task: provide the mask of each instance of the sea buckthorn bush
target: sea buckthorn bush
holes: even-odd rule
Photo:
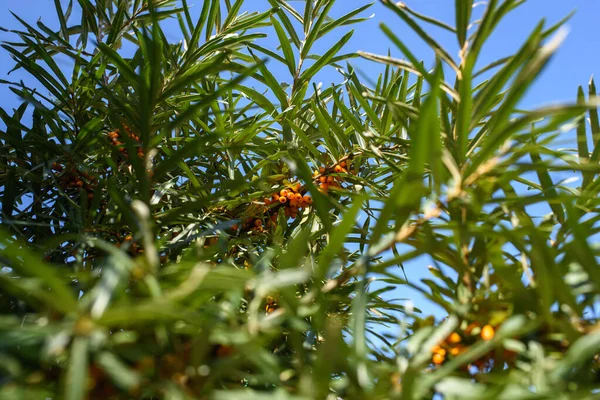
[[[600,387],[600,335],[596,314],[600,284],[597,243],[600,142],[594,80],[569,103],[524,110],[521,101],[560,47],[565,21],[538,24],[514,54],[486,65],[481,55],[497,25],[524,1],[491,0],[477,6],[472,0],[455,1],[455,15],[442,22],[418,13],[419,2],[396,3],[386,0],[352,9],[347,2],[270,0],[266,2],[206,0],[193,6],[186,0],[55,2],[57,14],[34,22],[16,17],[14,28],[3,30],[3,50],[31,80],[19,81],[3,75],[2,84],[22,101],[14,110],[3,96],[0,111],[0,187],[2,226],[0,233],[0,399],[550,399],[595,398]],[[396,18],[399,26],[380,25],[392,50],[386,55],[352,47],[351,36],[370,33],[365,21],[375,8]],[[433,59],[418,60],[404,38],[408,28],[432,48]],[[450,39],[462,49],[457,53],[441,46]]]

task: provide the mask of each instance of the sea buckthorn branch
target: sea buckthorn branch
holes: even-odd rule
[[[76,189],[77,191],[84,190],[87,192],[87,197],[90,202],[94,197],[94,192],[97,186],[97,177],[94,176],[84,171],[82,172],[72,166],[65,170],[65,166],[57,162],[53,162],[51,167],[54,172],[55,170],[55,176],[58,180],[59,186],[65,191]]]
[[[431,349],[432,356],[431,361],[437,368],[448,360],[458,356],[468,350],[471,345],[475,344],[478,340],[489,341],[494,338],[497,327],[487,324],[482,327],[478,322],[471,322],[463,330],[453,332],[447,337]],[[482,370],[491,366],[496,358],[498,357],[493,349],[475,360],[470,364],[462,368],[468,372],[473,367]],[[514,363],[517,354],[509,350],[505,350],[501,357],[503,362]],[[463,325],[468,323],[463,321]]]

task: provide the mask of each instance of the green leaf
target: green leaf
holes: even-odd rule
[[[286,63],[291,74],[295,77],[296,71],[296,63],[294,54],[290,42],[285,33],[282,27],[279,23],[275,18],[271,16],[271,23],[275,29],[277,35],[285,57]]]
[[[302,46],[299,38],[297,34],[291,21],[285,13],[284,10],[287,10],[298,19],[299,16],[292,13],[293,9],[288,5],[286,1],[282,0],[268,0],[273,7],[276,11],[277,15],[282,22],[283,26],[286,30],[290,39],[298,49]],[[301,17],[299,20],[302,21]]]
[[[59,277],[53,267],[42,262],[40,258],[35,255],[29,250],[27,245],[13,239],[4,232],[0,232],[0,255],[11,261],[10,265],[14,270],[19,272],[26,276],[35,277],[46,284],[52,294],[57,300],[55,303],[60,305],[59,312],[68,313],[75,311],[77,303],[76,299],[71,291]]]
[[[345,238],[353,229],[356,223],[356,217],[361,210],[364,201],[364,197],[359,197],[354,199],[353,205],[344,214],[341,223],[338,224],[329,235],[329,242],[328,244],[320,255],[318,261],[318,269],[316,275],[316,279],[319,281],[326,278],[326,275],[330,268],[333,260],[339,253],[344,248]]]
[[[563,224],[565,221],[565,215],[561,204],[554,203],[554,200],[558,197],[558,193],[547,169],[545,168],[539,168],[536,170],[542,190],[548,199],[548,203],[559,223]],[[539,154],[535,151],[531,151],[530,156],[534,165],[542,165],[544,164]],[[535,143],[535,139],[532,135],[532,142]]]
[[[306,38],[302,44],[300,56],[302,60],[307,57],[311,49],[318,37],[322,29],[329,12],[334,3],[334,0],[323,0],[324,5],[323,8],[320,12],[318,17],[312,24],[311,29]]]
[[[226,30],[232,24],[238,13],[240,9],[243,4],[244,0],[236,0],[234,4],[232,5],[228,11],[228,14],[223,24],[223,29]]]
[[[91,135],[97,134],[99,130],[103,127],[104,123],[103,118],[97,117],[86,123],[84,127],[80,130],[76,137],[75,145],[73,149],[74,153],[75,152],[79,151],[93,142],[93,141],[98,140],[98,136],[92,137],[88,137]]]
[[[117,386],[124,390],[133,391],[138,388],[142,381],[141,377],[138,373],[131,369],[118,358],[115,354],[105,351],[98,354],[95,358],[95,360],[100,367],[106,372]]]
[[[11,220],[15,206],[17,192],[16,167],[12,165],[8,170],[8,176],[7,174],[4,190],[2,196],[2,210],[3,220]]]
[[[60,0],[54,0],[55,6],[59,20],[61,31],[62,34],[64,39],[68,41],[69,39],[69,34],[67,29],[67,25],[64,12],[63,12]]]
[[[64,384],[65,386],[64,391],[66,400],[81,400],[85,399],[87,388],[88,364],[88,355],[89,339],[86,337],[75,337],[70,349],[70,354],[68,367]]]
[[[371,7],[375,2],[371,2],[352,11],[338,18],[333,19],[330,21],[324,24],[317,36],[317,40],[329,32],[340,26],[348,25],[353,22],[352,18],[355,16]]]
[[[465,0],[455,0],[455,8],[456,30],[459,45],[461,49],[465,46],[465,43],[467,39],[467,31],[469,26],[473,4],[472,0],[463,1]]]
[[[384,1],[384,5],[391,10],[409,25],[410,28],[424,41],[433,49],[437,56],[447,63],[454,71],[458,71],[459,69],[455,62],[446,50],[428,34],[410,17],[407,14],[404,3],[393,4],[389,1]]]
[[[589,116],[591,128],[593,146],[594,146],[592,154],[590,158],[590,162],[597,163],[600,159],[600,125],[598,115],[597,107],[595,106],[590,108],[589,112]],[[593,77],[589,80],[589,91],[588,91],[590,100],[595,101],[597,100],[597,96],[596,89]]]
[[[113,49],[107,45],[103,43],[99,43],[98,47],[116,66],[119,71],[128,82],[135,88],[139,88],[138,76],[126,61]]]
[[[526,91],[533,82],[548,63],[551,58],[564,38],[564,33],[554,38],[537,51],[535,55],[527,61],[517,76],[513,85],[507,94],[504,101],[491,117],[487,124],[487,129],[488,135],[482,149],[469,167],[469,172],[473,172],[482,162],[486,161],[489,156],[515,132],[514,128],[519,127],[520,123],[511,123],[510,116],[519,100],[523,97]],[[564,107],[562,108],[556,108],[556,113],[570,114],[574,108]],[[541,116],[553,111],[551,106],[544,110],[540,110]],[[471,145],[471,149],[478,142],[474,140]],[[520,118],[520,122],[523,122],[523,118]],[[512,124],[512,128],[507,127]],[[532,117],[528,116],[524,118]]]
[[[268,69],[265,64],[265,60],[262,61],[257,57],[253,55],[254,58],[263,77],[268,88],[273,91],[273,92],[280,103],[282,110],[286,109],[288,104],[288,99],[286,94],[284,90],[276,79],[273,75]]]

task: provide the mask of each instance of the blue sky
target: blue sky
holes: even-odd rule
[[[600,37],[597,33],[596,23],[600,22],[600,0],[576,0],[567,2],[562,0],[529,0],[502,22],[484,49],[481,65],[513,53],[520,45],[540,19],[545,18],[550,26],[571,11],[575,10],[577,14],[568,22],[569,36],[555,58],[523,101],[522,107],[533,107],[560,101],[574,101],[578,84],[586,87],[591,75],[600,76]],[[355,33],[343,52],[362,50],[385,55],[391,45],[378,27],[382,21],[397,34],[428,67],[433,64],[433,53],[405,24],[377,2],[363,16],[374,14],[370,20],[354,27]],[[5,0],[0,3],[0,26],[6,28],[20,28],[13,16],[6,11],[10,10],[33,25],[40,17],[44,23],[54,28],[58,27],[53,0],[31,0],[16,2]],[[422,13],[454,25],[454,2],[450,0],[405,0],[408,6]],[[26,74],[18,71],[7,78],[6,73],[12,68],[13,62],[4,51],[0,50],[0,78],[13,80],[26,79]],[[435,37],[455,56],[458,52],[458,46],[453,36],[439,29],[432,28],[427,31]],[[338,0],[332,10],[332,16],[340,16],[366,3],[364,0]],[[6,86],[0,86],[1,107],[9,109],[18,105],[19,101]],[[375,79],[381,68],[367,60],[352,60],[354,64],[365,74]],[[345,27],[331,33],[317,45],[315,51],[327,49],[343,35]],[[271,7],[266,0],[247,0],[243,9],[264,11]],[[331,68],[319,76],[325,85],[340,81],[340,76]],[[285,67],[272,63],[269,68],[283,81],[290,80],[289,73]],[[174,41],[179,40],[177,23],[168,23],[165,28],[166,37]],[[423,264],[417,270],[407,269],[408,278],[416,278],[422,275],[425,269]],[[196,0],[192,12],[193,16],[198,14],[202,4],[202,0]],[[11,35],[0,31],[0,41],[12,39]],[[473,15],[480,15],[484,6],[479,6]],[[402,57],[398,52],[391,49],[393,56]],[[290,4],[301,6],[300,2],[290,0]],[[427,312],[433,310],[426,306],[422,309]],[[64,8],[68,1],[61,0]],[[424,304],[414,299],[420,307]],[[187,0],[192,5],[194,0]],[[267,44],[275,41],[267,40]]]
[[[561,100],[573,100],[578,85],[586,86],[591,74],[600,75],[600,37],[597,33],[595,24],[600,22],[600,2],[596,0],[529,0],[502,22],[483,53],[484,60],[491,61],[515,51],[540,18],[545,18],[551,25],[573,10],[577,12],[568,24],[569,36],[555,59],[526,98],[524,106],[535,106]],[[381,5],[377,3],[363,15],[375,14],[372,19],[354,27],[356,33],[346,47],[345,51],[362,50],[382,54],[387,52],[390,43],[377,27],[381,21],[389,26],[408,44],[416,55],[430,65],[433,60],[432,52],[394,15]],[[11,2],[5,0],[0,3],[0,26],[6,28],[19,27],[14,18],[8,11],[12,11],[33,25],[39,18],[50,27],[58,27],[53,0],[34,0]],[[450,0],[405,0],[408,6],[422,13],[453,24],[454,2]],[[332,11],[333,16],[339,16],[366,3],[364,0],[338,0]],[[456,40],[450,35],[434,28],[429,31],[456,55],[458,50]],[[6,52],[0,51],[0,78],[6,78],[6,74],[13,64]],[[267,0],[247,0],[243,9],[252,10],[267,10],[269,6]],[[12,107],[16,100],[6,87],[0,87],[1,105]],[[327,47],[341,36],[341,31],[331,33],[319,46]],[[378,68],[366,61],[354,61],[360,68],[368,73],[373,69],[378,72]],[[320,76],[324,83],[340,80],[332,68],[327,75]],[[188,2],[198,4],[191,9],[193,14],[198,13],[202,2],[198,0]],[[0,31],[0,40],[7,40],[12,36]],[[23,74],[12,74],[11,78],[22,78]],[[480,5],[476,10],[476,16],[484,9]],[[299,5],[299,1],[290,1],[291,5]],[[67,0],[60,0],[66,8]],[[177,39],[176,33],[172,33],[172,38]]]

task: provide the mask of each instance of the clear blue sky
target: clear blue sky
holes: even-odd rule
[[[600,0],[529,0],[503,21],[484,50],[482,65],[512,53],[517,49],[539,20],[544,17],[550,26],[575,9],[576,13],[567,25],[570,31],[568,38],[549,67],[543,74],[524,100],[522,106],[533,107],[560,101],[571,101],[575,99],[578,84],[586,87],[591,74],[600,77],[600,35],[595,24],[600,22]],[[428,66],[432,65],[433,55],[426,45],[418,39],[403,22],[378,3],[366,12],[364,16],[375,14],[371,20],[353,27],[357,31],[343,51],[365,50],[374,53],[385,54],[391,44],[380,31],[378,25],[383,22],[394,30]],[[16,2],[0,0],[0,26],[6,28],[18,28],[16,21],[8,11],[12,11],[33,25],[39,17],[47,25],[58,28],[53,0],[27,0]],[[454,25],[454,2],[450,0],[404,0],[408,6],[422,13]],[[340,16],[366,3],[364,0],[338,0],[332,11],[333,16]],[[456,39],[445,32],[433,28],[428,31],[454,54],[458,53]],[[1,106],[9,109],[16,106],[19,102],[6,86],[0,86]],[[364,59],[351,61],[375,80],[380,68]],[[7,79],[6,73],[12,68],[13,62],[4,51],[0,50],[0,79]],[[246,0],[243,10],[266,10],[270,7],[266,0]],[[317,47],[315,51],[327,48],[342,35],[343,29],[329,34]],[[331,68],[324,74],[318,75],[324,84],[341,81],[339,75]],[[270,66],[279,79],[289,81],[289,71],[273,62]],[[170,23],[166,25],[166,37],[175,41],[179,40],[177,23]],[[410,279],[418,279],[424,272],[423,264],[418,265],[412,264],[407,273]],[[197,3],[191,14],[198,15],[202,0],[187,0],[190,4]],[[31,83],[21,71],[7,78],[13,80],[25,79],[26,83]],[[416,295],[415,303],[427,313],[434,310],[423,304]],[[0,31],[0,41],[12,39],[11,35]],[[483,9],[480,5],[473,15],[480,15]],[[392,55],[401,56],[393,48]],[[69,1],[61,0],[64,8]],[[302,5],[296,1],[289,1],[294,5]],[[275,42],[269,39],[266,44]],[[399,297],[405,293],[400,291]]]
[[[577,10],[576,14],[568,25],[570,33],[563,47],[556,58],[527,97],[525,106],[533,106],[560,100],[570,100],[574,98],[577,85],[586,85],[591,74],[600,77],[600,35],[595,24],[600,23],[600,0],[529,0],[502,23],[484,53],[484,58],[490,61],[511,53],[517,48],[539,19],[544,18],[551,24],[559,20],[570,11]],[[431,51],[400,21],[377,2],[365,15],[375,14],[371,20],[355,27],[356,33],[346,47],[346,51],[361,50],[385,54],[390,43],[379,30],[378,23],[384,22],[409,44],[415,53],[430,66],[433,59]],[[18,26],[14,18],[8,11],[12,11],[34,25],[38,18],[51,27],[58,27],[53,0],[31,0],[14,2],[6,0],[0,2],[0,27],[14,28]],[[454,1],[448,0],[404,0],[408,6],[423,13],[453,24]],[[366,0],[338,0],[333,9],[333,15],[341,15],[366,3]],[[0,51],[0,78],[6,78],[6,72],[12,67],[12,61],[4,51]],[[432,28],[433,34],[441,34],[441,42],[457,54],[458,49],[454,38]],[[264,10],[269,8],[267,0],[247,0],[243,9]],[[0,87],[0,94],[3,106],[15,104],[12,93],[5,87]],[[340,80],[335,71],[330,68],[330,76],[321,76],[325,83]],[[340,33],[334,32],[323,42],[323,48],[339,37]],[[357,61],[358,66],[367,72],[374,67],[369,62]],[[193,11],[198,12],[202,4],[201,0],[190,0],[190,4],[197,3]],[[0,31],[0,40],[7,40],[12,36]],[[10,77],[19,79],[25,75],[15,73]],[[60,0],[65,8],[68,1]],[[299,1],[291,1],[295,6]],[[479,12],[484,8],[478,7]],[[175,33],[171,38],[176,39]]]

